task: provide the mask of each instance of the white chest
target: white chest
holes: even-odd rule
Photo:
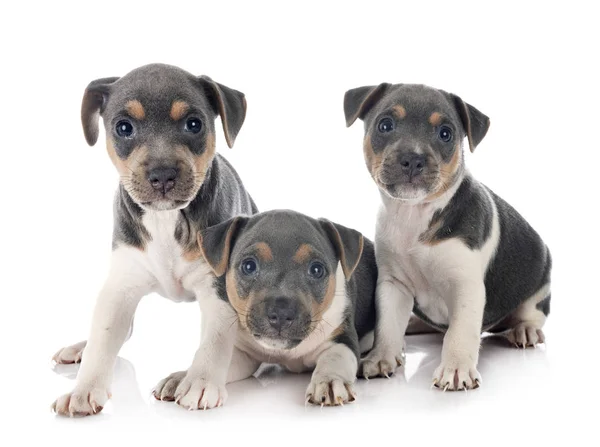
[[[174,237],[178,216],[178,211],[162,211],[160,212],[148,212],[143,217],[143,223],[152,238],[146,245],[143,258],[146,267],[156,279],[156,285],[155,292],[174,301],[193,301],[195,297],[195,291],[200,287],[201,283],[206,282],[211,271],[203,260],[191,261],[184,260],[182,248]]]
[[[448,202],[448,198],[444,200],[424,206],[411,206],[384,202],[377,222],[376,247],[377,261],[381,277],[388,275],[401,282],[408,288],[421,312],[434,322],[443,325],[448,324],[449,306],[458,290],[466,283],[483,282],[485,273],[498,245],[500,232],[497,214],[491,198],[489,198],[493,208],[492,230],[489,238],[480,249],[471,249],[458,238],[450,238],[432,245],[422,242],[418,239],[427,229],[436,210],[443,208]]]

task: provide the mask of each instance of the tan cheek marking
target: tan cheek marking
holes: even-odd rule
[[[173,102],[171,108],[170,112],[170,116],[172,120],[177,121],[184,117],[188,110],[189,110],[189,105],[184,101],[178,100]]]
[[[229,301],[237,314],[242,327],[248,328],[247,320],[250,307],[251,307],[252,298],[245,299],[239,295],[236,283],[235,271],[232,269],[226,273],[226,290]]]
[[[117,169],[118,172],[122,178],[129,179],[134,175],[139,174],[138,170],[143,164],[147,157],[148,151],[147,146],[139,146],[133,149],[127,159],[120,158],[117,154],[112,139],[108,138],[106,139],[107,146],[107,151],[111,160]]]
[[[311,246],[307,244],[301,244],[294,255],[293,259],[294,261],[295,262],[300,264],[305,262],[310,258],[312,251]]]
[[[393,109],[397,116],[402,119],[406,117],[407,113],[405,108],[401,105],[397,105],[393,107]]]
[[[125,108],[128,114],[132,117],[138,120],[143,120],[145,117],[145,111],[141,103],[137,100],[131,100],[126,103]]]
[[[259,258],[263,261],[269,262],[273,260],[273,256],[272,251],[269,245],[265,242],[260,242],[256,244],[256,250]]]
[[[206,140],[205,149],[203,153],[198,156],[194,156],[194,163],[195,173],[198,180],[201,184],[203,182],[209,167],[212,162],[215,155],[215,135],[211,133],[206,135]]]
[[[437,199],[447,191],[454,181],[454,176],[458,170],[461,162],[461,158],[462,150],[459,142],[454,147],[454,153],[450,161],[445,164],[439,164],[440,177],[439,186],[435,192],[426,197],[425,201],[431,201]]]
[[[367,134],[364,141],[363,148],[365,160],[368,169],[372,177],[377,181],[378,177],[378,172],[381,166],[383,157],[382,158],[382,154],[376,154],[374,153],[371,141],[371,135]]]
[[[430,116],[428,120],[431,125],[433,126],[437,126],[441,124],[442,120],[442,115],[438,112],[433,112]]]
[[[335,296],[336,281],[334,273],[329,278],[328,286],[324,297],[321,303],[316,302],[313,298],[311,306],[312,306],[312,320],[318,323],[321,319],[324,313],[328,310],[332,303]]]

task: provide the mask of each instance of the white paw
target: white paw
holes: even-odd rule
[[[69,364],[80,363],[81,361],[83,351],[86,345],[86,341],[84,341],[61,349],[53,356],[52,361],[58,364]]]
[[[454,391],[474,389],[478,388],[481,384],[482,380],[480,375],[476,368],[476,365],[468,362],[455,361],[451,362],[443,362],[434,372],[432,385],[444,391]]]
[[[180,371],[171,374],[165,378],[160,381],[155,387],[152,392],[153,396],[158,400],[165,401],[174,401],[176,396],[176,392],[177,388],[182,381],[185,377],[188,371]]]
[[[197,374],[191,374],[184,371],[180,371],[172,374],[158,383],[153,393],[154,397],[161,400],[173,400],[181,406],[189,410],[210,409],[218,407],[223,405],[227,398],[227,392],[224,385],[216,384],[201,377]]]
[[[77,389],[58,398],[52,405],[52,410],[59,415],[73,417],[81,417],[99,413],[103,408],[108,400],[111,396],[109,391],[103,388],[91,388]]]
[[[306,402],[317,405],[336,406],[352,402],[356,400],[356,394],[350,382],[345,381],[341,377],[335,376],[318,375],[317,377],[313,376],[306,392]]]
[[[509,342],[519,348],[535,347],[538,343],[545,343],[545,337],[543,331],[525,323],[521,323],[512,329],[505,335]]]
[[[395,373],[396,368],[404,365],[405,357],[403,350],[396,351],[392,350],[374,349],[362,360],[359,370],[359,375],[365,378],[375,377],[380,376],[388,378]]]

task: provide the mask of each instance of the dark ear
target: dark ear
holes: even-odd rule
[[[449,95],[459,115],[468,139],[471,152],[474,152],[475,149],[484,138],[490,126],[490,119],[476,108],[465,102],[459,97],[453,94],[449,94]]]
[[[369,86],[361,87],[349,90],[345,93],[344,100],[344,110],[347,127],[351,126],[357,118],[363,119],[367,112],[382,98],[390,84],[386,83],[383,83],[377,86]]]
[[[201,76],[199,80],[215,112],[220,115],[226,140],[229,147],[233,147],[236,137],[244,123],[247,107],[245,96],[243,93],[215,82],[207,76]]]
[[[230,254],[234,244],[235,238],[238,232],[245,224],[248,218],[244,216],[237,216],[227,221],[205,229],[198,234],[198,244],[204,258],[214,272],[216,276],[222,276],[227,270]]]
[[[104,78],[93,81],[87,86],[83,97],[81,109],[81,117],[84,134],[88,144],[92,146],[96,143],[99,130],[98,123],[100,115],[103,111],[109,94],[111,85],[120,78],[118,77],[111,77],[109,78]]]
[[[349,280],[352,274],[356,268],[360,260],[363,250],[364,242],[363,235],[357,231],[329,221],[325,219],[319,219],[319,221],[335,248],[341,263],[346,280]]]

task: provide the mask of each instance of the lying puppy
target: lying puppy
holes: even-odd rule
[[[390,374],[402,360],[404,337],[411,311],[434,328],[445,332],[441,364],[434,372],[434,385],[445,390],[469,389],[477,387],[481,380],[477,368],[481,331],[505,332],[510,341],[523,347],[545,342],[542,328],[549,313],[551,256],[540,237],[512,207],[471,176],[464,166],[462,141],[467,137],[472,151],[482,141],[489,127],[489,118],[455,95],[421,85],[384,85],[357,88],[346,92],[344,106],[348,127],[359,117],[365,124],[364,155],[368,169],[381,192],[382,204],[378,218],[375,244],[379,271],[376,302],[378,319],[374,347],[362,364],[362,373],[365,377]]]
[[[120,174],[120,184],[114,202],[113,250],[109,275],[98,298],[88,341],[62,349],[53,358],[58,363],[82,363],[74,390],[54,401],[53,408],[60,415],[83,416],[99,412],[109,397],[113,365],[120,348],[130,333],[137,304],[144,295],[155,292],[175,301],[199,301],[205,322],[202,342],[186,380],[201,391],[207,390],[205,401],[196,400],[196,406],[212,407],[223,401],[220,391],[223,385],[229,361],[214,354],[215,340],[223,337],[220,328],[209,323],[230,312],[229,306],[219,299],[211,270],[202,259],[197,242],[197,232],[208,226],[218,224],[240,213],[251,214],[258,211],[236,172],[227,161],[215,152],[215,118],[220,114],[227,143],[231,147],[244,121],[246,102],[243,94],[219,84],[204,76],[197,77],[173,66],[155,64],[139,68],[120,78],[107,78],[94,81],[86,88],[82,105],[82,123],[87,142],[94,146],[98,137],[98,120],[101,115],[105,124],[108,154]]]
[[[308,402],[324,405],[340,405],[355,400],[353,385],[357,372],[361,342],[368,343],[370,337],[363,337],[374,328],[375,318],[374,295],[377,273],[373,245],[358,232],[324,220],[316,220],[292,211],[270,211],[250,217],[238,217],[202,231],[200,244],[205,258],[217,276],[216,285],[220,299],[231,304],[237,313],[238,331],[228,382],[244,379],[252,375],[262,362],[279,363],[295,373],[315,369],[305,396]],[[178,400],[186,389],[180,384],[185,372],[174,374],[158,385],[154,393],[157,399]],[[232,326],[232,321],[222,321],[223,325]]]

